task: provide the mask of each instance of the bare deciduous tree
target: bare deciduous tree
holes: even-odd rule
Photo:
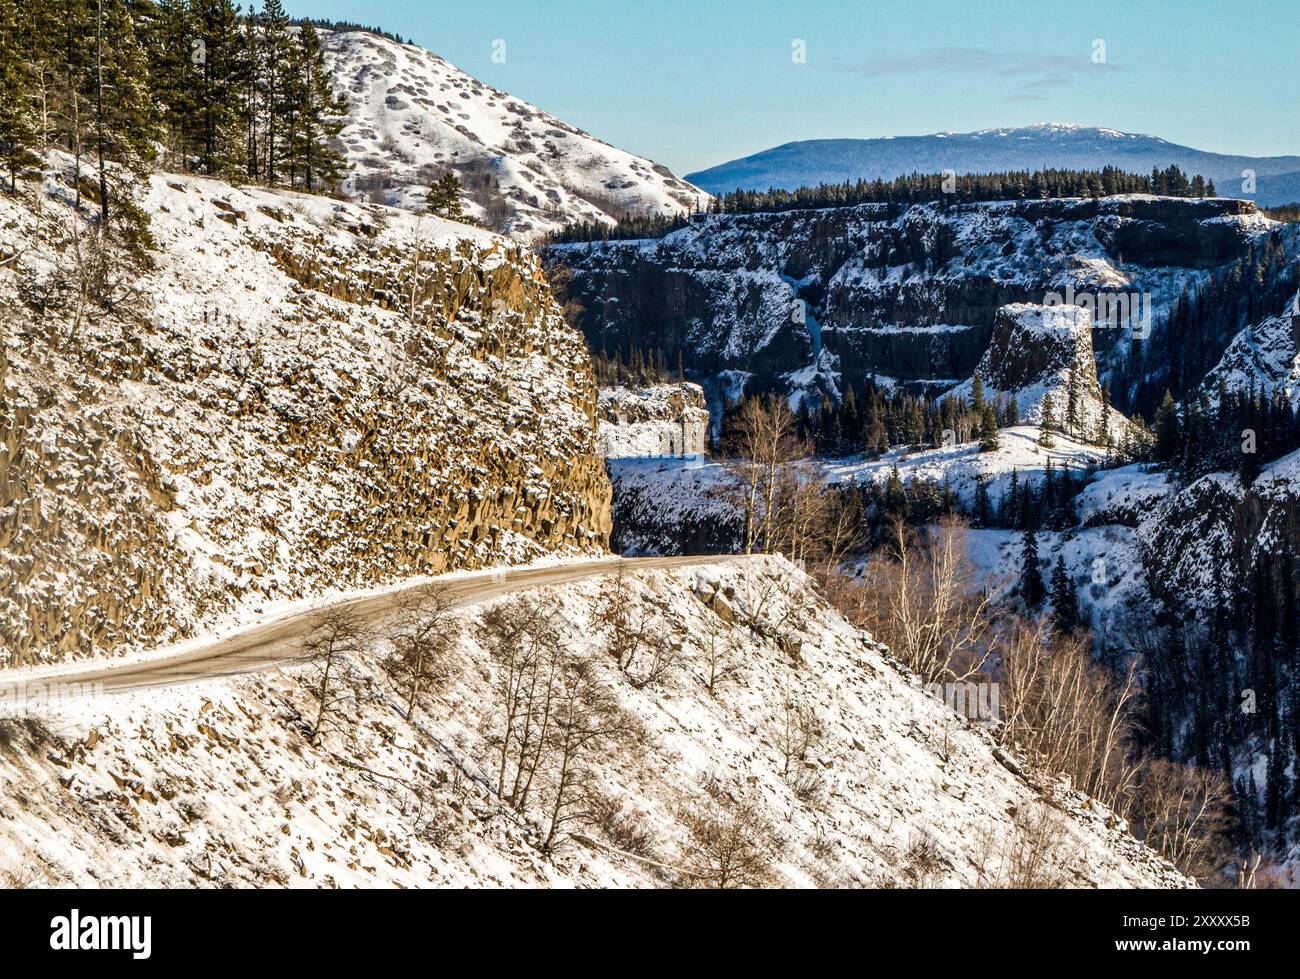
[[[740,672],[742,648],[730,626],[717,614],[706,614],[706,632],[701,644],[705,686],[711,696],[716,696],[720,684],[734,680]]]
[[[309,682],[308,687],[317,703],[316,716],[309,737],[314,745],[332,721],[340,721],[345,718],[344,705],[356,700],[355,690],[351,688],[347,671],[347,657],[364,653],[372,647],[372,638],[358,615],[346,608],[335,608],[320,614],[314,621],[312,630],[303,641],[303,655],[316,667],[316,674]]]
[[[682,817],[689,834],[687,859],[690,870],[690,883],[722,889],[766,886],[772,880],[772,861],[781,848],[774,829],[755,802],[747,799],[731,800],[718,786],[710,785],[700,803],[685,812]]]
[[[1229,790],[1224,778],[1218,771],[1175,763],[1162,759],[1150,759],[1145,762],[1129,815],[1145,842],[1190,876],[1202,879],[1220,871],[1230,860],[1231,848],[1227,839]]]
[[[763,398],[749,398],[744,401],[736,415],[727,446],[729,456],[724,464],[737,481],[737,503],[744,515],[744,550],[749,555],[757,548],[768,551],[775,550],[779,520],[777,503],[789,475],[787,469],[791,464],[810,455],[811,449],[807,442],[797,437],[795,419],[786,399],[773,395]]]
[[[455,592],[447,585],[435,584],[400,594],[395,601],[400,613],[389,637],[393,650],[385,662],[385,669],[405,693],[407,720],[413,720],[420,693],[447,682],[451,674],[449,655],[459,641],[460,625],[454,614]]]
[[[797,695],[788,695],[783,698],[782,709],[772,726],[777,747],[782,759],[782,776],[789,781],[795,764],[804,762],[809,754],[820,743],[822,736],[822,726],[814,708],[804,697]]]
[[[594,660],[582,657],[568,657],[556,699],[553,744],[554,763],[550,776],[549,824],[543,847],[549,853],[557,844],[562,826],[583,815],[576,807],[590,792],[589,758],[593,755],[634,739],[638,732],[636,724],[622,709],[613,693],[602,684]]]
[[[681,647],[667,635],[652,603],[639,594],[621,562],[596,602],[593,611],[593,618],[605,638],[610,656],[634,687],[643,688],[667,678],[677,666],[681,653]]]
[[[1016,812],[1009,834],[1003,826],[989,826],[980,834],[976,856],[978,875],[976,887],[1005,889],[1059,889],[1068,883],[1067,865],[1073,854],[1066,843],[1066,828],[1062,817],[1045,803],[1035,803]]]
[[[967,586],[973,575],[966,553],[965,524],[951,517],[932,527],[925,540],[919,540],[900,518],[892,521],[888,532],[889,552],[870,561],[856,587],[839,596],[843,612],[889,647],[902,662],[928,682],[963,682],[982,670],[988,658],[993,622],[990,595],[972,591]]]
[[[559,606],[551,596],[516,598],[497,606],[484,616],[483,627],[486,644],[498,667],[499,719],[491,740],[496,750],[498,796],[521,813],[526,811],[535,786],[540,785],[545,796],[547,827],[544,846],[549,851],[559,843],[564,825],[588,814],[581,805],[590,790],[589,765],[592,757],[636,736],[638,727],[602,681],[595,660],[575,655],[566,646],[561,629]]]
[[[1038,770],[1069,775],[1074,786],[1122,814],[1129,802],[1138,770],[1129,760],[1134,710],[1139,687],[1137,670],[1133,666],[1119,679],[1092,660],[1089,640],[1083,636],[1065,637],[1053,631],[1046,620],[1034,623],[1014,622],[998,644],[1000,664],[1000,707],[1003,722],[999,735],[1004,744],[1015,747]]]
[[[524,596],[497,605],[484,615],[482,625],[486,647],[499,668],[497,684],[499,721],[491,739],[496,749],[498,797],[522,812],[526,806],[536,774],[542,767],[551,744],[551,729],[565,651],[559,627],[560,608],[552,595],[545,594],[539,598]]]

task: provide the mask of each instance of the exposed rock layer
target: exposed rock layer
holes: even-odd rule
[[[158,176],[144,198],[157,248],[135,267],[124,253],[109,256],[130,294],[77,315],[75,251],[62,224],[45,216],[65,203],[0,203],[0,254],[30,245],[0,276],[10,361],[3,390],[0,532],[0,665],[106,652],[124,646],[178,638],[219,617],[270,600],[564,550],[603,551],[610,527],[609,488],[594,443],[596,386],[581,338],[567,328],[531,255],[484,232],[393,211],[289,194],[234,190],[215,181]]]

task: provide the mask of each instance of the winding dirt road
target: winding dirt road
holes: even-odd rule
[[[236,634],[181,653],[114,665],[101,660],[34,677],[9,679],[0,670],[0,703],[22,703],[33,688],[72,684],[95,688],[95,692],[111,693],[182,684],[199,680],[272,668],[301,658],[301,638],[311,630],[313,620],[326,608],[347,608],[367,619],[380,618],[394,610],[397,596],[428,583],[422,582],[409,588],[344,600],[330,606],[313,608],[242,630]],[[621,562],[630,572],[723,562],[734,557],[689,557],[665,558],[609,558],[544,567],[483,573],[446,579],[459,604],[472,604],[513,592],[567,583],[586,578],[614,573]]]

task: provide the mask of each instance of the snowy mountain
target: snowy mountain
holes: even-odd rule
[[[1154,167],[1177,165],[1190,175],[1199,174],[1215,181],[1220,196],[1246,197],[1266,206],[1300,201],[1300,156],[1255,157],[1208,152],[1176,144],[1157,137],[1073,124],[1044,124],[955,133],[863,139],[833,139],[792,142],[688,175],[688,180],[711,193],[724,193],[738,188],[762,190],[868,179],[891,179],[916,172],[935,173],[951,170],[958,174],[1045,169],[1097,169],[1110,164],[1128,172],[1147,173]],[[1248,169],[1256,174],[1256,191],[1250,194],[1242,185],[1242,171]]]
[[[363,31],[321,32],[336,89],[349,99],[348,121],[339,138],[352,172],[343,189],[354,197],[420,211],[431,182],[447,170],[457,174],[466,191],[468,216],[513,237],[529,240],[574,221],[611,223],[620,215],[673,215],[709,198],[658,164],[618,149],[521,100],[487,86],[426,49]]]

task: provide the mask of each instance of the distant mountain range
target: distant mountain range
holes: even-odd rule
[[[1267,206],[1300,201],[1300,156],[1256,157],[1215,153],[1179,145],[1157,137],[1069,124],[1047,124],[956,133],[862,139],[832,139],[791,142],[688,175],[686,180],[711,193],[725,193],[739,188],[761,190],[865,179],[890,179],[915,172],[935,173],[950,169],[959,174],[1052,168],[1077,169],[1113,165],[1129,172],[1147,172],[1154,166],[1177,165],[1190,175],[1199,174],[1214,181],[1219,196],[1243,197]],[[1257,184],[1253,193],[1243,190],[1242,171],[1254,170]]]

